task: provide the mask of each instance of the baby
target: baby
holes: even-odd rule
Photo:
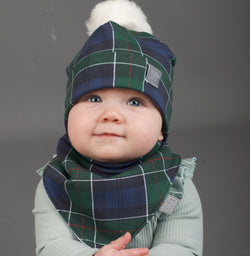
[[[175,56],[166,45],[155,38],[140,8],[133,2],[125,0],[108,0],[97,5],[87,23],[90,37],[67,68],[68,78],[65,107],[65,123],[66,133],[58,142],[57,153],[51,161],[38,171],[43,177],[37,188],[34,211],[36,230],[37,255],[80,256],[88,255],[105,256],[125,255],[129,256],[160,255],[202,255],[202,212],[198,194],[191,180],[195,166],[195,158],[183,160],[171,151],[166,142],[171,114],[173,69],[175,64]],[[118,13],[115,17],[109,17]]]

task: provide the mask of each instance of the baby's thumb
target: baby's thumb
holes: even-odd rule
[[[121,250],[125,248],[128,243],[130,242],[131,238],[131,234],[128,232],[126,233],[122,236],[114,241],[111,242],[111,246],[115,249],[117,250]]]

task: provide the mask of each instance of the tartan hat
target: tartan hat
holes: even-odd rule
[[[70,109],[86,94],[95,90],[107,88],[123,88],[132,89],[142,93],[149,97],[162,115],[163,123],[163,133],[165,140],[168,131],[172,110],[172,92],[173,70],[175,64],[176,58],[167,45],[161,42],[151,34],[144,32],[140,32],[128,30],[124,27],[112,21],[110,21],[98,27],[86,42],[67,68],[68,82],[67,81],[65,108],[65,120],[67,120]]]

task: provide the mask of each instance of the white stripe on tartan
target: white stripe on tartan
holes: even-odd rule
[[[145,174],[146,175],[152,175],[152,174],[154,175],[155,173],[164,172],[170,170],[174,168],[176,168],[176,166],[174,166],[166,170],[159,170],[146,173]],[[108,179],[95,179],[92,181],[98,182],[109,181],[113,181],[119,179],[117,178],[112,178]],[[140,177],[144,174],[137,174],[136,175],[132,175],[128,177],[119,177],[120,180],[123,180],[132,178],[136,177]],[[82,179],[77,181],[80,182],[89,182],[89,180],[86,180]],[[76,182],[77,180],[70,180]]]
[[[91,163],[91,164],[88,171],[91,172],[93,165],[93,163]]]
[[[114,52],[114,60],[113,73],[113,88],[115,88],[115,84],[116,72],[116,52]]]
[[[70,200],[70,207],[69,211],[64,211],[67,212],[69,213],[68,219],[68,223],[70,223],[71,211],[72,207],[71,209],[72,205],[72,202],[68,193],[67,188],[66,190],[66,185],[67,179],[65,183],[64,181],[64,187],[66,194],[67,192],[68,197]],[[52,169],[65,178],[65,176],[55,168],[51,165],[49,163],[48,167],[49,165]]]
[[[65,170],[68,171],[68,167],[67,164],[71,162],[74,164],[75,163],[74,160],[71,160],[67,159],[66,161],[66,159],[61,163],[64,164],[65,164]]]
[[[167,115],[166,119],[168,120],[168,118],[167,113],[168,115],[167,110],[169,103],[173,104],[172,103],[170,95],[172,88],[172,86],[169,91],[169,93],[166,88],[166,90],[168,95],[168,99],[166,107],[165,106],[166,112],[166,117]]]
[[[146,58],[146,64],[144,74],[144,78],[142,82],[142,92],[144,92],[144,87],[145,81],[147,70],[148,62],[148,58]]]
[[[149,221],[148,218],[148,201],[147,186],[145,177],[145,173],[143,168],[140,164],[139,167],[141,170],[143,175],[144,187],[145,191],[146,205],[146,219],[147,223]]]
[[[167,104],[165,108],[166,110],[169,103],[173,104],[172,103],[172,99],[171,101],[170,93],[169,93],[172,89],[172,85],[170,88],[169,92],[168,92],[167,87],[164,83],[162,79],[160,79],[160,80],[164,86],[163,86],[168,96],[168,99]]]
[[[161,155],[162,158],[162,162],[163,162],[163,168],[165,170],[165,162],[164,162],[164,158],[161,152],[159,151],[158,153]],[[172,185],[172,183],[168,175],[167,175],[167,173],[164,171],[165,176],[167,177],[168,180],[169,180],[170,184]],[[171,168],[167,169],[170,170]],[[175,168],[176,166],[174,167]],[[173,168],[173,167],[172,168]]]
[[[113,26],[111,22],[108,23],[110,24],[112,31],[112,35],[113,45],[112,50],[114,53],[115,45],[115,39],[114,30]]]
[[[163,167],[164,171],[165,169],[165,165],[164,158],[161,152],[159,150],[158,154],[159,153],[162,159]]]
[[[154,213],[150,213],[152,214],[144,215],[129,217],[115,218],[105,219],[101,219],[97,218],[94,220],[102,222],[109,221],[111,221],[125,220],[134,219],[144,218],[148,217],[153,216],[156,214]],[[57,209],[57,212],[71,213],[71,215],[78,215],[82,216],[82,214],[80,213],[75,212],[71,211],[61,210],[62,209]],[[92,219],[92,216],[89,216],[85,214],[84,216],[89,218]]]
[[[85,241],[86,242],[93,242],[94,244],[94,241],[89,239],[84,239],[85,247],[86,245]],[[99,245],[104,245],[106,244],[102,243],[98,242]],[[83,238],[82,240],[79,241],[83,242]]]
[[[135,41],[136,41],[138,45],[142,56],[143,56],[143,52],[139,43],[135,37],[133,36],[132,36]]]
[[[71,161],[73,161],[68,159],[69,155],[73,150],[73,146],[69,151],[65,157],[64,161],[61,163],[65,165],[65,169],[68,170],[67,163]]]
[[[72,201],[69,194],[68,193],[67,188],[66,190],[66,186],[67,180],[64,184],[64,187],[65,191],[67,194],[70,201],[70,208],[68,212],[68,223],[66,224],[71,224],[71,220],[70,222],[71,219],[72,211]]]
[[[59,174],[63,177],[66,178],[62,173],[50,164],[47,165],[50,167]]]
[[[70,103],[73,107],[72,99],[73,97],[72,93],[73,95],[73,84],[74,78],[73,80],[72,78],[71,83],[69,87],[70,89],[71,87],[71,89]],[[79,52],[76,56],[74,60],[74,64],[73,67],[77,66],[76,65],[76,61],[81,53],[83,51],[79,51]],[[73,69],[71,72],[71,76],[73,79],[74,76]]]
[[[96,234],[97,230],[96,227],[95,212],[94,204],[93,189],[93,173],[91,173],[90,178],[91,191],[92,207],[92,216],[94,224],[95,231],[94,234],[94,241],[93,241],[96,248]]]
[[[114,64],[114,62],[101,62],[103,63],[92,64],[94,65],[89,65],[89,66],[82,69],[77,72],[73,80],[72,79],[72,83],[81,72],[89,68],[97,66],[102,65]],[[131,63],[120,62],[116,62],[116,64],[125,65],[131,66],[129,65],[135,66],[141,68],[145,69],[144,68],[146,67],[137,64]]]
[[[76,65],[76,66],[78,65],[84,60],[90,56],[95,55],[101,53],[108,52],[113,51],[111,52],[118,51],[122,51],[120,52],[124,51],[126,53],[128,52],[128,49],[126,48],[115,48],[117,49],[112,50],[114,49],[105,49],[94,52],[89,54],[85,56],[81,59],[79,61]],[[131,52],[136,53],[141,55],[141,52],[136,50],[130,49],[129,50]]]
[[[168,74],[167,70],[165,68],[162,63],[158,61],[158,60],[151,56],[146,54],[145,52],[144,55],[144,56],[152,59],[160,65],[163,69],[164,70],[166,70],[166,72],[168,76],[168,77],[172,84],[172,78],[171,80],[170,74]],[[115,50],[126,51],[128,50],[124,48],[118,48]],[[141,53],[135,50],[130,50],[130,52],[133,51],[131,52]]]
[[[170,75],[167,71],[163,65],[163,64],[153,57],[145,53],[143,54],[146,58],[147,57],[152,59],[160,65],[163,69],[164,70],[166,70],[166,72],[171,83],[173,82]],[[94,52],[88,55],[87,55],[78,62],[77,65],[86,58],[92,55],[103,52],[108,51],[110,51],[110,49],[104,49],[106,50],[101,50],[97,52]],[[123,51],[127,52],[127,48],[116,48],[116,51]],[[131,49],[128,51],[136,53],[141,54],[141,52],[136,50]],[[113,49],[112,50],[113,52]]]
[[[68,174],[69,174],[69,166],[67,166],[70,162],[74,164],[75,162],[72,160],[64,160],[63,163],[65,163],[65,169]]]
[[[66,157],[62,162],[62,164],[66,163],[71,162],[75,163],[75,161],[70,159],[66,159]]]

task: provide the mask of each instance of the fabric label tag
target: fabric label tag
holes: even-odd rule
[[[150,64],[147,64],[147,73],[145,78],[146,82],[147,82],[153,86],[157,88],[159,87],[160,77],[161,79],[162,73],[159,69],[158,69]]]
[[[169,194],[166,198],[164,202],[160,208],[159,211],[163,212],[169,215],[171,215],[173,212],[177,203],[178,203],[179,199],[174,196],[173,196]]]

